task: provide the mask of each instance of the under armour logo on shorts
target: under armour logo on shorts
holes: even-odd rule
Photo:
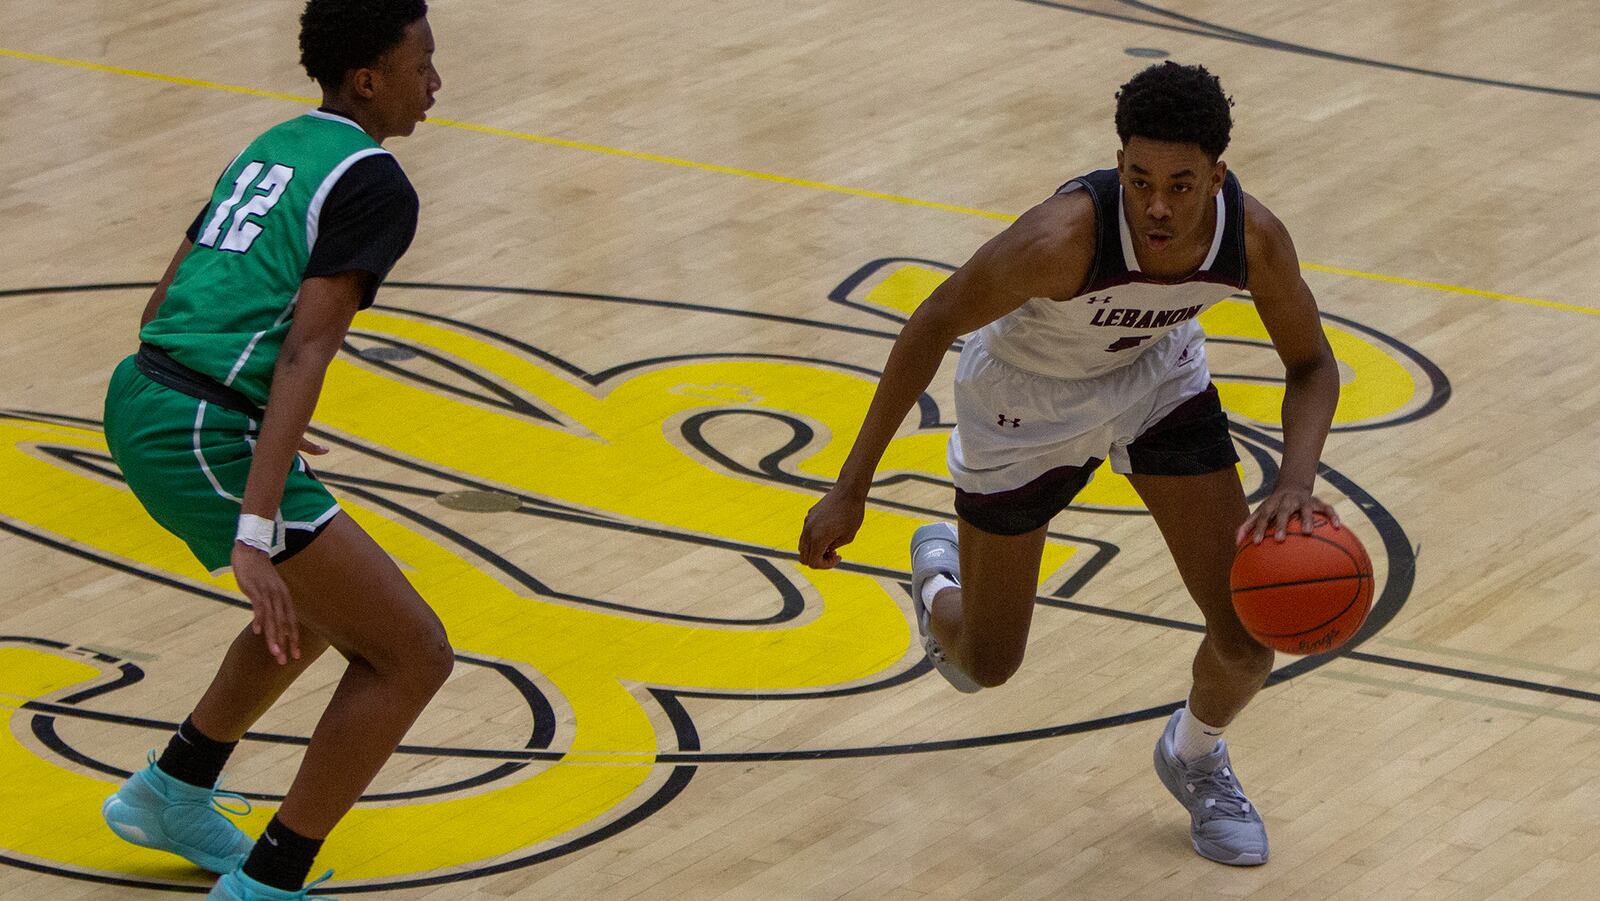
[[[1004,427],[1009,423],[1011,427],[1016,428],[1020,427],[1020,418],[1008,418],[1001,412],[998,416],[997,427]]]

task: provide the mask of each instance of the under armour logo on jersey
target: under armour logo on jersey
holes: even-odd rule
[[[1088,297],[1086,302],[1091,304],[1098,303],[1109,303],[1112,299],[1112,295],[1099,296],[1095,295]]]
[[[1020,427],[1020,418],[1008,418],[1001,412],[998,416],[997,427],[1003,427],[1008,424],[1014,428]]]

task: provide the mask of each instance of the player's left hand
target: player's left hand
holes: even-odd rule
[[[1269,530],[1274,532],[1277,541],[1285,540],[1290,519],[1298,515],[1304,534],[1312,534],[1315,514],[1321,513],[1336,529],[1341,527],[1340,519],[1330,506],[1313,495],[1309,489],[1294,487],[1279,487],[1259,505],[1236,532],[1236,544],[1243,545],[1247,539],[1254,543],[1260,543]]]
[[[251,603],[252,613],[251,632],[262,636],[269,654],[281,665],[300,658],[299,629],[290,591],[275,569],[269,554],[236,541],[231,556],[233,573],[241,591]]]
[[[308,438],[302,437],[299,443],[299,452],[314,455],[323,455],[329,453],[330,449],[328,446],[316,444]]]

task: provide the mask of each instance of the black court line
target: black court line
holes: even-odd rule
[[[1348,479],[1323,466],[1323,475],[1359,504],[1383,534],[1390,564],[1390,578],[1375,606],[1375,616],[1350,645],[1352,649],[1381,623],[1393,617],[1409,592],[1414,565],[1411,549],[1398,525],[1371,496]],[[408,287],[551,296],[627,304],[638,303],[650,306],[675,306],[702,312],[733,312],[716,308],[709,308],[664,301],[647,301],[613,295],[599,295],[576,292],[552,292],[539,289],[508,289],[500,287],[449,285],[427,285],[409,284]],[[436,321],[477,332],[497,342],[532,354],[593,383],[598,381],[593,375],[553,354],[515,340],[495,331],[458,322],[447,317],[390,307],[396,313]],[[869,274],[890,261],[880,260],[862,267],[829,296],[831,300],[840,301]],[[1282,448],[1277,442],[1258,431],[1235,423],[1230,427],[1236,436],[1248,439],[1247,445]],[[1045,603],[1093,612],[1143,621],[1142,615],[1108,610],[1094,606],[1062,603],[1059,599],[1049,599]],[[485,555],[487,548],[471,547],[478,556],[515,578],[527,576],[492,554]],[[1321,664],[1310,662],[1319,658],[1312,658],[1282,673],[1278,678],[1287,678]],[[449,537],[461,545],[475,545],[452,532]],[[761,549],[746,547],[755,556],[763,556]],[[395,512],[401,512],[399,505],[385,504]],[[764,462],[774,463],[781,454],[770,457]],[[370,448],[355,444],[356,449],[372,452]],[[764,475],[771,477],[779,474],[769,469]],[[712,544],[727,545],[731,543],[712,540]],[[404,511],[402,515],[417,516],[413,511]],[[373,495],[367,494],[369,499],[384,503]],[[873,571],[873,567],[861,567],[861,571]],[[534,590],[550,591],[541,585]],[[429,522],[437,529],[441,524]],[[790,553],[775,556],[792,557]],[[893,337],[880,333],[872,333],[885,337]],[[427,471],[426,467],[411,467]]]
[[[1582,100],[1600,100],[1600,92],[1531,84],[1442,71],[1330,51],[1258,35],[1166,10],[1135,0],[1116,0],[1121,5],[1157,19],[1093,9],[1056,0],[1016,0],[1032,5],[1164,30],[1338,62],[1453,81]]]
[[[617,752],[613,761],[600,751],[578,752],[578,762],[629,764],[686,764],[818,761],[883,757],[989,747],[1059,737],[1166,717],[1184,702],[1173,701],[1137,710],[1037,728],[959,738],[885,745],[792,749],[772,751],[720,752],[700,750],[698,739],[682,742],[683,750],[655,752]],[[1600,693],[1562,686],[1353,650],[1341,655],[1357,661],[1494,686],[1600,704]],[[468,748],[408,744],[406,753],[457,759],[475,759],[525,763],[563,761],[569,753],[558,750]],[[175,730],[179,724],[41,702],[27,702],[21,709],[62,717],[74,717],[165,731]],[[657,689],[651,692],[678,697],[738,697],[726,694]],[[270,742],[303,744],[305,740],[295,736],[275,736]],[[252,740],[269,740],[253,734]]]
[[[642,755],[653,765],[675,765],[668,779],[644,801],[595,831],[535,854],[483,868],[467,868],[449,873],[409,880],[342,887],[347,893],[462,881],[528,865],[568,853],[602,840],[659,810],[683,789],[699,764],[707,762],[752,762],[870,757],[960,749],[1043,739],[1164,717],[1181,704],[1181,700],[1129,712],[1016,732],[938,740],[913,744],[844,748],[792,749],[780,752],[703,752],[691,717],[679,699],[695,697],[760,697],[746,694],[655,688],[651,692],[674,727],[678,750]],[[1389,577],[1368,626],[1351,642],[1350,649],[1395,615],[1409,594],[1413,572],[1410,546],[1396,523],[1374,499],[1345,477],[1324,466],[1322,474],[1333,485],[1359,504],[1383,535],[1390,562]],[[409,285],[405,287],[562,297],[675,308],[686,312],[749,316],[741,311],[614,296],[472,286]],[[540,759],[558,760],[566,755],[549,749],[436,748],[410,745],[406,751],[452,757],[469,757],[521,765]],[[170,731],[176,724],[39,702],[23,706],[35,715],[80,716],[93,719],[112,720]],[[101,558],[88,551],[0,520],[1,529],[144,578],[156,576],[134,567]],[[485,329],[484,334],[502,344],[518,344],[526,352],[588,379],[593,377],[556,356]],[[756,317],[875,337],[894,338],[893,334],[766,315]],[[1338,658],[1334,655],[1298,661],[1274,674],[1274,682],[1290,678]],[[1097,608],[1087,604],[1061,604],[1056,604],[1099,614],[1134,619],[1156,625],[1159,618]],[[1234,433],[1264,447],[1277,446],[1270,436],[1233,424]],[[129,883],[55,868],[48,871],[69,877],[122,884]],[[465,537],[442,529],[439,523],[431,522],[434,532],[464,548]],[[842,690],[855,693],[912,677],[903,672],[885,682]],[[447,318],[402,309],[394,311],[423,318],[437,318],[459,328],[471,328]],[[760,468],[778,470],[782,453],[765,457]],[[181,590],[209,594],[166,577],[156,579]],[[1192,624],[1169,620],[1170,627],[1193,632],[1200,628]],[[492,555],[485,557],[477,556],[500,569],[507,563]],[[306,740],[297,736],[273,737],[299,745]],[[538,512],[559,519],[569,515],[547,509]],[[371,491],[353,490],[383,504]],[[214,598],[240,606],[237,598]],[[751,549],[755,556],[768,556],[764,549]],[[393,486],[403,492],[415,491],[411,486]],[[401,513],[400,505],[389,503],[392,512]],[[357,443],[349,445],[360,451],[371,451]],[[617,523],[597,522],[593,524],[615,527]],[[514,771],[501,766],[492,773]],[[413,464],[412,469],[429,472]]]

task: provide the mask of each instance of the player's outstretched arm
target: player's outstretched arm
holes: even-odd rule
[[[273,521],[281,504],[285,482],[316,406],[327,368],[338,351],[361,304],[370,273],[351,271],[336,275],[306,279],[301,287],[292,322],[277,359],[263,421],[253,455],[241,509],[241,517],[253,516]],[[281,664],[299,656],[298,631],[288,588],[276,572],[267,553],[240,542],[234,545],[232,556],[234,575],[254,608],[253,631],[263,636],[271,653]]]
[[[878,463],[902,421],[933,378],[946,352],[957,338],[1002,317],[1034,297],[1072,296],[1086,275],[1093,251],[1093,208],[1087,197],[1066,194],[1041,203],[979,249],[974,257],[938,286],[908,319],[892,349],[862,425],[833,488],[808,512],[799,542],[799,561],[814,568],[830,568],[839,562],[838,548],[852,541],[863,520],[865,504]]]
[[[1337,526],[1339,520],[1332,508],[1312,494],[1317,469],[1339,396],[1338,367],[1323,331],[1316,302],[1300,273],[1297,254],[1286,228],[1268,209],[1247,194],[1245,201],[1248,288],[1286,371],[1286,390],[1282,409],[1284,448],[1278,479],[1271,495],[1259,505],[1238,531],[1237,541],[1261,541],[1268,530],[1283,538],[1290,516],[1299,515],[1305,532],[1311,533],[1313,513],[1323,513]]]

